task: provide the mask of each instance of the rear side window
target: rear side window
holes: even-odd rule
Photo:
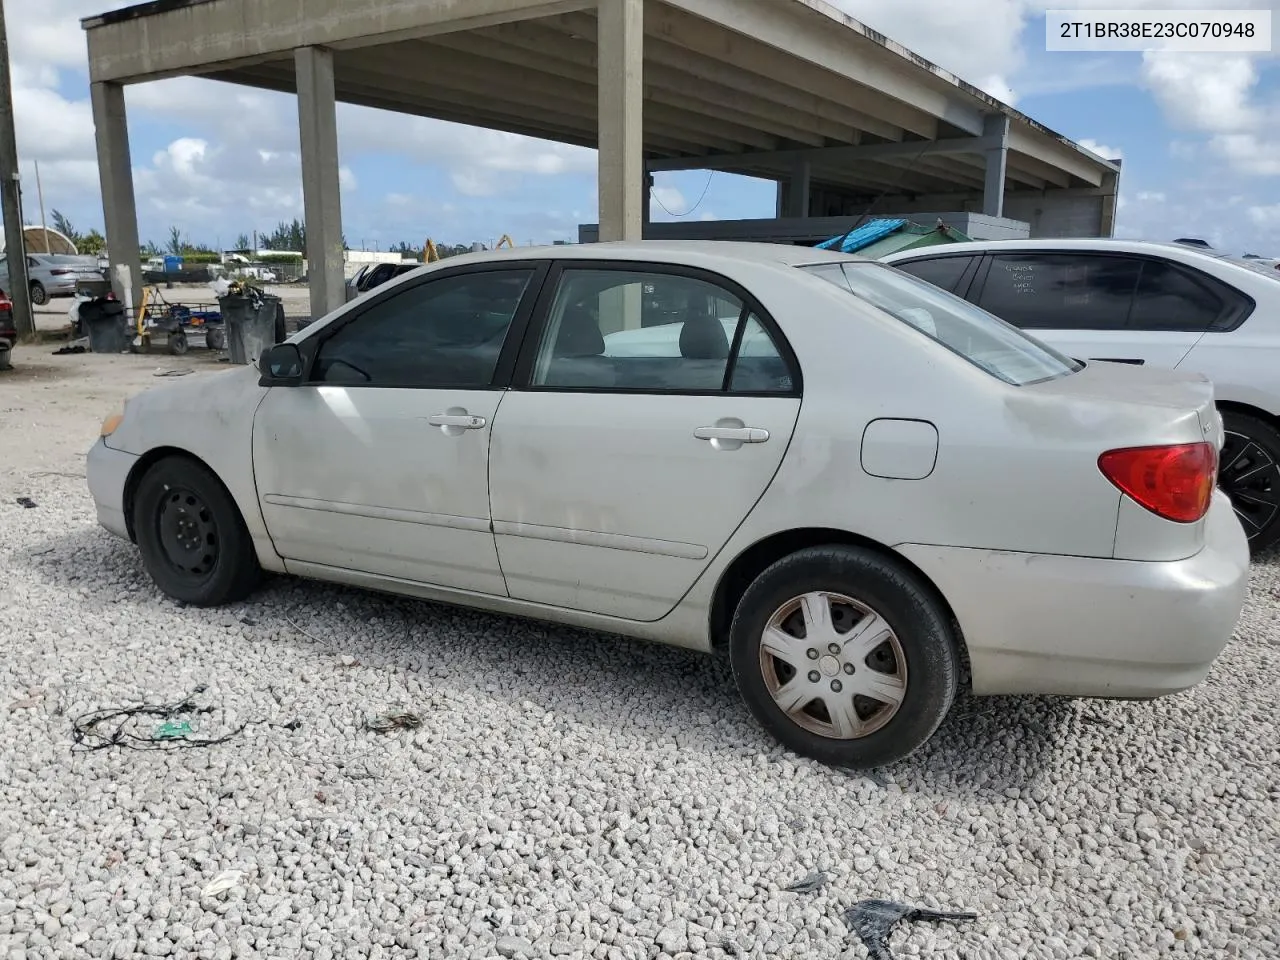
[[[1023,385],[1067,375],[1080,369],[1081,365],[968,302],[919,279],[875,262],[852,261],[820,264],[802,268],[836,285],[912,327],[992,375],[1010,384]]]
[[[1143,264],[1130,321],[1132,328],[1144,330],[1201,332],[1231,328],[1243,310],[1249,309],[1239,294],[1213,279],[1164,261],[1147,259]]]
[[[973,260],[971,256],[942,256],[934,258],[914,260],[891,264],[895,267],[949,292],[955,293],[959,282]]]
[[[1118,330],[1126,327],[1143,262],[1134,258],[1085,254],[1034,254],[1010,254],[994,256],[977,300],[979,306],[1015,326],[1026,329],[1081,330]]]

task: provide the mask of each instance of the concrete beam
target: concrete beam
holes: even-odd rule
[[[641,240],[643,236],[643,219],[640,207],[645,173],[643,157],[643,126],[644,0],[599,0],[598,25],[599,72],[598,77],[598,199],[601,240]]]
[[[1064,142],[1053,141],[1024,129],[1015,128],[1010,131],[1009,150],[1020,153],[1065,172],[1091,186],[1100,186],[1106,169],[1090,158],[1075,145]]]
[[[984,137],[998,142],[985,151],[985,178],[983,198],[983,213],[988,216],[1002,217],[1007,176],[1008,145],[1010,124],[1008,116],[993,113],[986,116],[984,123]]]
[[[528,121],[593,130],[597,101],[595,88],[549,74],[529,72],[498,98],[477,92],[477,85],[489,81],[483,62],[435,45],[419,54],[439,68],[438,78],[411,82],[404,79],[408,64],[400,55],[383,57],[339,55],[337,70],[338,89],[344,100],[348,90],[384,91],[406,101],[431,99],[494,115],[507,115],[513,123]],[[773,144],[777,139],[754,129],[704,118],[683,109],[653,104],[644,116],[646,145],[669,147],[678,142],[683,150],[695,151],[711,147],[736,150],[745,142]]]
[[[1008,155],[1007,163],[1013,177],[1017,177],[1024,173],[1040,179],[1046,184],[1058,188],[1069,188],[1073,182],[1070,174],[1054,165],[1017,152],[1011,149]]]
[[[345,285],[333,53],[323,47],[302,47],[295,50],[309,283],[312,315],[319,318],[345,303]]]
[[[212,0],[138,18],[122,11],[82,20],[88,39],[90,78],[94,81],[136,82],[192,73],[215,65],[289,51],[305,45],[347,49],[482,27],[510,21],[548,16],[594,6],[595,0],[466,0],[465,5],[457,0],[342,0],[318,5],[314,3],[253,0]]]
[[[439,68],[418,85],[424,89],[441,83],[460,90],[483,89],[483,84],[492,83],[496,66],[513,56],[540,60],[540,67],[520,65],[520,79],[493,99],[497,101],[539,93],[538,104],[564,106],[572,103],[588,120],[594,113],[598,67],[594,48],[569,50],[554,41],[567,39],[545,30],[545,37],[527,39],[528,50],[490,41],[487,34],[450,36],[423,46],[421,54]],[[822,137],[794,125],[762,123],[758,117],[730,109],[698,110],[695,99],[653,84],[646,64],[645,93],[648,108],[645,117],[646,134],[650,130],[710,147],[707,136],[720,143],[747,144],[763,148],[775,147],[779,137],[806,138],[821,143]],[[389,83],[404,84],[403,73],[396,76],[395,63],[420,70],[421,58],[417,62],[380,54],[368,54],[361,61],[365,68],[386,71]],[[339,72],[343,74],[348,57],[340,57]],[[489,58],[495,59],[492,66],[483,61]]]
[[[136,206],[124,89],[120,84],[96,82],[91,85],[91,104],[93,113],[106,238],[110,262],[110,278],[116,297],[136,309],[140,306],[143,283]],[[127,287],[121,282],[118,267],[128,267],[130,281]]]
[[[665,171],[685,169],[725,169],[745,163],[790,165],[805,160],[827,164],[838,163],[855,163],[866,160],[902,159],[905,163],[920,157],[965,153],[982,154],[998,142],[984,137],[965,137],[928,141],[918,140],[890,143],[849,146],[792,149],[724,155],[714,154],[698,158],[676,158],[653,161],[650,167],[656,171]]]
[[[740,35],[742,43],[754,37],[768,38],[768,43],[751,43],[779,53],[787,65],[779,68],[752,58],[748,60],[759,72],[797,79],[797,60],[863,86],[872,95],[863,109],[891,120],[882,112],[895,106],[934,122],[939,118],[975,136],[982,131],[982,111],[954,91],[914,75],[907,64],[858,34],[843,28],[842,23],[817,24],[806,6],[798,3],[746,2],[739,0],[666,0],[670,6]],[[726,43],[722,36],[719,48],[735,59],[731,47],[740,42],[738,36]],[[936,127],[917,132],[926,137],[936,136]]]

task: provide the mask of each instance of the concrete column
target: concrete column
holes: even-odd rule
[[[1119,172],[1104,174],[1101,186],[1103,190],[1100,229],[1099,236],[1108,238],[1114,236],[1118,199]],[[1120,160],[1111,161],[1119,166]]]
[[[598,182],[601,241],[642,239],[643,217],[640,200],[643,194],[643,0],[598,0]]]
[[[136,207],[124,90],[121,84],[95,81],[91,86],[91,97],[104,216],[104,224],[110,263],[110,277],[116,297],[136,309],[141,302],[142,276]],[[121,267],[127,268],[128,284],[123,281]]]
[[[1009,129],[1009,118],[1002,114],[988,114],[984,120],[984,137],[998,139],[999,146],[986,149],[985,155],[986,164],[983,207],[983,214],[993,217],[1002,217],[1006,182]]]
[[[787,200],[789,195],[790,187],[789,180],[783,178],[777,180],[775,207],[775,218],[781,219],[787,215]]]
[[[312,317],[319,318],[345,303],[345,285],[333,55],[331,50],[318,47],[302,47],[294,50],[297,83],[309,284]]]
[[[794,164],[789,184],[786,216],[794,218],[808,218],[810,209],[811,165],[808,160],[801,160]]]

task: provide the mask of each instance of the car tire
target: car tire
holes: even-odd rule
[[[173,599],[196,606],[207,607],[237,601],[249,595],[258,584],[261,573],[251,539],[237,505],[218,478],[204,465],[183,456],[166,457],[149,468],[138,484],[133,502],[134,530],[145,568],[162,591]]]
[[[180,330],[172,333],[168,336],[167,349],[170,354],[176,356],[186,355],[189,345],[186,333]]]
[[[32,281],[30,285],[30,297],[33,304],[39,306],[47,304],[49,300],[48,294],[46,289],[42,283],[38,281]]]
[[[1219,468],[1219,486],[1230,498],[1248,537],[1251,553],[1255,556],[1280,541],[1280,431],[1264,420],[1242,413],[1223,411],[1224,430],[1226,435]]]
[[[945,718],[956,695],[959,671],[958,646],[949,615],[937,595],[902,564],[866,548],[834,545],[803,549],[776,562],[757,577],[740,600],[730,629],[730,656],[737,685],[751,713],[780,742],[795,753],[835,766],[864,770],[902,760],[926,742]]]

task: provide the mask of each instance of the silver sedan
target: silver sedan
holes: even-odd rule
[[[713,243],[587,245],[466,255],[413,271],[307,327],[250,368],[150,390],[108,419],[89,457],[89,483],[102,525],[135,543],[160,590],[189,604],[216,605],[248,596],[264,569],[624,634],[728,655],[744,701],[765,728],[792,750],[834,764],[869,767],[902,758],[931,738],[963,684],[976,693],[1152,698],[1200,683],[1231,635],[1245,596],[1249,558],[1244,532],[1214,481],[1223,434],[1211,384],[1199,376],[1069,359],[964,301],[901,272],[853,257],[786,246]]]

